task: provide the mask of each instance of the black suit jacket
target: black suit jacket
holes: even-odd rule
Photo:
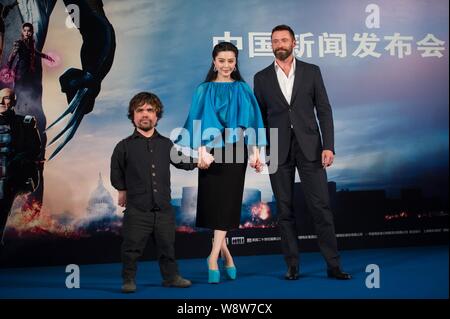
[[[334,132],[332,112],[320,70],[318,66],[300,61],[296,59],[296,68],[291,103],[287,102],[282,92],[277,79],[274,63],[256,74],[254,78],[254,92],[259,104],[266,128],[278,128],[278,163],[283,163],[289,152],[291,131],[292,127],[300,147],[307,160],[312,161],[320,160],[322,149],[334,151]],[[277,141],[271,140],[268,130],[269,146]],[[314,110],[317,112],[317,121]]]

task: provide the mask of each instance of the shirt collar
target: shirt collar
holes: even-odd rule
[[[289,75],[290,76],[295,73],[296,65],[296,58],[294,57],[292,62],[291,69]],[[275,70],[277,73],[280,69],[282,71],[281,67],[277,64],[276,60],[274,62]]]
[[[144,138],[149,139],[143,135],[135,129],[131,137],[134,139],[135,138]],[[158,137],[160,135],[158,131],[157,132],[156,128],[153,134],[150,138]]]

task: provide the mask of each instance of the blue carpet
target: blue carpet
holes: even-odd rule
[[[182,275],[194,281],[192,287],[186,289],[164,288],[160,285],[161,281],[158,264],[154,261],[140,263],[137,278],[138,292],[125,295],[120,293],[121,280],[120,276],[121,264],[80,265],[80,289],[68,289],[65,285],[66,275],[64,266],[31,268],[0,269],[0,298],[61,298],[65,299],[78,298],[95,298],[110,299],[114,298],[187,299],[311,299],[343,299],[356,298],[360,299],[425,298],[441,299],[449,297],[449,257],[448,246],[417,247],[341,251],[344,270],[353,275],[353,280],[347,281],[330,280],[326,277],[324,261],[319,253],[302,253],[300,262],[301,278],[297,281],[287,281],[283,279],[285,267],[282,255],[243,256],[234,258],[238,271],[238,278],[234,281],[225,280],[217,285],[207,284],[207,272],[204,259],[186,259],[178,261]],[[380,288],[367,289],[366,284],[366,266],[370,264],[377,264],[380,270]]]

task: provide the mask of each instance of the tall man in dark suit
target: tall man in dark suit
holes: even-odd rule
[[[275,62],[254,76],[254,92],[259,103],[266,128],[278,129],[278,140],[272,140],[269,134],[269,146],[267,150],[270,153],[270,146],[278,142],[278,153],[270,155],[271,159],[278,156],[278,169],[270,175],[271,184],[277,202],[278,218],[281,235],[282,249],[288,268],[285,278],[289,280],[295,280],[299,278],[298,261],[298,244],[295,220],[293,212],[293,192],[295,177],[295,168],[297,168],[301,180],[308,209],[313,215],[320,250],[327,264],[328,277],[340,279],[351,279],[350,275],[342,271],[334,227],[333,215],[330,209],[326,170],[334,161],[334,133],[332,113],[319,67],[294,59],[293,50],[296,44],[294,32],[288,25],[278,25],[272,31],[271,39]]]

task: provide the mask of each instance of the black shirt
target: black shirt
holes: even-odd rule
[[[169,139],[161,135],[155,130],[153,135],[149,138],[143,136],[136,129],[132,135],[118,143],[115,148],[111,158],[111,173],[110,177],[112,186],[118,190],[127,190],[127,204],[144,211],[164,209],[170,208],[171,193],[170,182],[170,163],[176,167],[187,170],[193,170],[198,164],[193,163],[193,159],[183,155],[173,147],[173,142]],[[181,162],[177,163],[171,160],[171,151],[173,155],[177,155]]]

